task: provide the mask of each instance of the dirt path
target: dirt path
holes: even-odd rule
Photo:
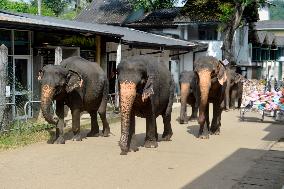
[[[201,140],[196,138],[198,127],[196,122],[191,122],[186,125],[180,125],[176,122],[179,112],[177,108],[173,113],[173,127],[174,135],[171,142],[159,142],[158,149],[146,149],[141,147],[137,153],[132,152],[125,156],[119,156],[120,150],[117,144],[120,136],[120,123],[112,124],[111,129],[115,136],[94,138],[89,138],[79,142],[67,141],[66,145],[52,145],[44,143],[36,144],[23,148],[0,153],[0,188],[29,188],[62,188],[116,188],[170,188],[227,189],[237,184],[256,163],[279,138],[284,136],[284,125],[271,124],[274,122],[255,122],[254,117],[261,117],[257,114],[247,114],[252,117],[246,122],[238,122],[238,111],[225,112],[222,117],[222,127],[220,136],[210,136],[210,140]],[[136,132],[138,141],[141,145],[145,136],[145,121],[137,118]],[[162,119],[158,118],[158,132],[162,134]],[[284,152],[280,150],[283,156]]]

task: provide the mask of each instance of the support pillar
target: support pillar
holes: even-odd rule
[[[5,45],[1,45],[0,48],[0,130],[4,129],[4,127],[6,124],[7,119],[6,121],[7,116],[5,116],[6,105],[7,101],[6,96],[6,88],[7,80],[6,82],[7,75],[8,57],[8,49]]]
[[[96,35],[95,41],[96,43],[96,60],[95,60],[100,66],[101,62],[101,36]]]

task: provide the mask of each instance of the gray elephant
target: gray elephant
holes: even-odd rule
[[[64,120],[64,103],[71,109],[72,119],[73,140],[79,141],[83,140],[80,133],[80,112],[87,111],[91,117],[91,130],[87,136],[99,136],[99,127],[97,121],[97,111],[99,114],[103,124],[103,136],[108,136],[110,132],[109,125],[106,118],[106,110],[108,90],[108,81],[104,72],[97,63],[90,62],[80,57],[71,57],[62,61],[60,65],[47,65],[39,72],[39,76],[38,78],[42,85],[41,106],[42,113],[46,121],[56,125],[56,138],[54,142],[59,144],[64,144],[65,140],[63,136]],[[56,113],[57,117],[54,118],[49,111],[53,100],[56,100]]]
[[[199,133],[199,137],[203,139],[209,138],[209,129],[212,134],[220,134],[221,119],[222,109],[221,104],[224,98],[226,86],[227,84],[226,69],[222,62],[211,56],[205,56],[200,58],[194,62],[195,71],[198,77],[198,83],[200,92],[199,115],[198,121],[200,125]],[[209,121],[209,103],[213,103],[213,117],[212,121],[211,128],[209,128],[210,122]],[[204,128],[205,122],[207,123],[207,128]]]
[[[145,56],[141,56],[137,57],[133,57],[121,62],[118,66],[118,75],[119,91],[121,115],[121,137],[119,143],[121,150],[121,155],[125,155],[129,151],[130,143],[135,152],[138,148],[132,145],[131,141],[135,133],[135,115],[146,119],[146,135],[144,147],[149,148],[158,146],[157,139],[158,141],[156,118],[161,114],[163,118],[164,128],[162,139],[168,141],[173,134],[171,126],[171,116],[174,93],[174,89],[175,87],[173,78],[170,72],[163,62],[158,62],[156,58]]]
[[[192,109],[192,113],[189,119],[190,120],[192,120],[197,119],[198,107],[199,103],[199,99],[200,95],[199,88],[197,85],[197,77],[195,72],[193,71],[183,71],[180,75],[180,79],[179,79],[181,91],[181,101],[180,118],[179,120],[180,124],[188,123],[187,112],[187,104],[191,105]]]
[[[235,109],[235,104],[237,100],[238,105],[237,108],[240,108],[242,100],[243,88],[243,83],[244,77],[241,75],[237,73],[234,73],[230,85],[230,109]]]

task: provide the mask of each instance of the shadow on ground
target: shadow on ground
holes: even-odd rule
[[[275,151],[255,150],[251,149],[241,148],[235,152],[230,156],[215,166],[204,174],[200,176],[192,182],[185,185],[182,189],[226,189],[230,188],[237,189],[241,188],[250,189],[256,188],[261,189],[272,189],[281,188],[284,183],[284,151]],[[249,166],[248,162],[244,162],[245,159],[254,159],[255,163],[243,176],[242,172],[246,169],[245,165]]]

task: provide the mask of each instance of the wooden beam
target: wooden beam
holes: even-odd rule
[[[95,41],[96,43],[96,60],[95,60],[100,66],[101,62],[101,36],[96,35]]]

